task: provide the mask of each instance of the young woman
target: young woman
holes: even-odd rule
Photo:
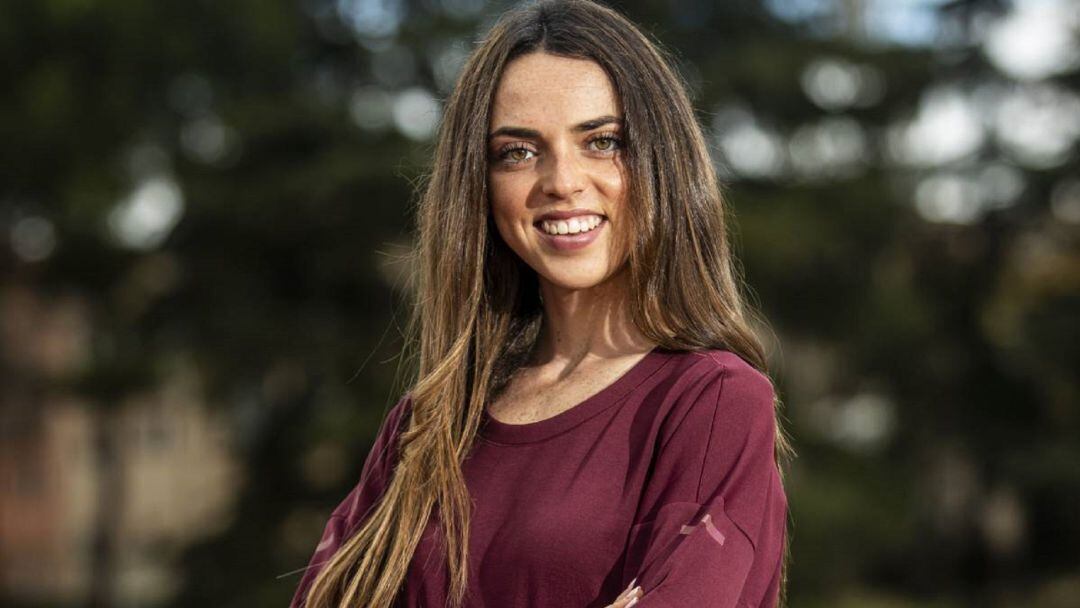
[[[446,106],[431,172],[418,208],[417,298],[410,330],[419,349],[419,375],[387,416],[357,486],[334,511],[293,599],[293,608],[420,606],[554,607],[771,607],[778,604],[786,577],[787,504],[780,467],[791,451],[776,417],[777,402],[728,246],[725,211],[705,143],[683,84],[657,46],[617,12],[585,0],[528,3],[504,15],[468,59]]]

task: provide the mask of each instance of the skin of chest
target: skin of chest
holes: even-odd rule
[[[571,409],[608,386],[624,373],[636,362],[632,357],[622,360],[595,365],[587,369],[578,369],[564,378],[559,377],[560,371],[552,366],[537,368],[523,368],[509,382],[506,388],[488,406],[488,412],[499,421],[510,424],[526,424],[544,420]]]

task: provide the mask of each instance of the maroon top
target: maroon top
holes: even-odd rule
[[[505,607],[602,608],[612,602],[635,577],[644,594],[635,607],[772,607],[776,606],[788,503],[774,460],[775,417],[771,382],[741,358],[725,350],[686,352],[656,348],[608,386],[572,408],[547,419],[529,424],[505,424],[485,414],[481,433],[462,469],[474,503],[469,540],[469,607]],[[390,411],[364,467],[360,482],[333,512],[290,606],[298,608],[320,567],[358,526],[385,486],[396,454],[393,441],[411,402],[408,392]],[[437,515],[433,515],[413,559],[397,606],[413,608],[445,606],[447,576]]]

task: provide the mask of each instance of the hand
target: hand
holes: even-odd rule
[[[611,604],[605,608],[628,608],[634,605],[643,594],[640,586],[634,588],[634,584],[637,579],[631,580],[631,582],[626,590]]]

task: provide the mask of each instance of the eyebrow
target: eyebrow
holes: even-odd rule
[[[617,124],[621,126],[623,123],[623,119],[613,115],[606,115],[584,121],[574,126],[571,130],[578,133],[592,130],[608,124]],[[488,141],[502,135],[506,135],[523,138],[540,138],[540,132],[536,130],[523,127],[507,126],[503,126],[491,132],[488,136]]]

